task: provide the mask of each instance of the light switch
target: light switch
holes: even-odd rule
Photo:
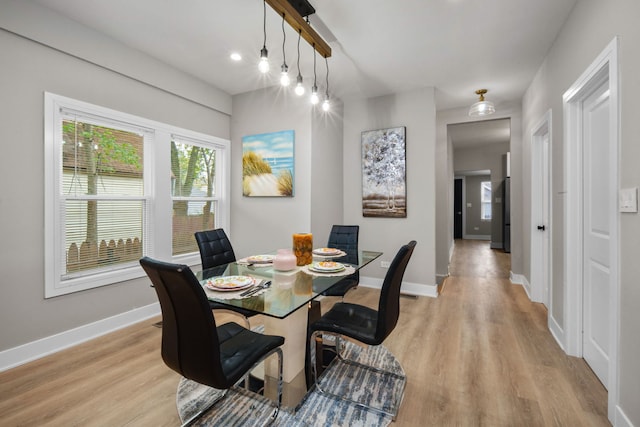
[[[470,208],[472,207],[472,204],[471,203],[467,203],[467,207]]]
[[[631,212],[638,213],[638,187],[632,188],[620,189],[619,194],[619,212]]]

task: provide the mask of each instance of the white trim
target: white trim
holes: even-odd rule
[[[615,421],[614,426],[619,427],[634,427],[633,423],[631,421],[626,415],[620,406],[616,406],[616,408]]]
[[[530,135],[531,163],[531,172],[533,176],[544,171],[544,162],[548,167],[547,171],[549,175],[547,187],[547,218],[546,229],[543,233],[549,233],[547,259],[538,259],[538,255],[544,246],[544,236],[536,228],[539,224],[531,223],[530,231],[530,249],[531,259],[530,268],[532,301],[541,302],[549,308],[548,316],[552,311],[551,298],[553,286],[552,268],[553,252],[551,243],[553,239],[552,214],[553,210],[551,192],[552,181],[550,174],[552,170],[552,112],[550,108],[533,128]],[[535,186],[531,183],[531,210],[530,214],[532,219],[538,217],[537,210],[544,194],[544,190]],[[548,140],[546,158],[539,157],[533,154],[538,150],[538,145],[543,142],[545,134]],[[546,262],[547,268],[547,277],[542,277],[540,265]],[[548,294],[545,299],[545,283],[548,290]],[[536,160],[540,160],[541,164],[536,164]],[[544,152],[540,153],[545,156]]]
[[[526,294],[528,299],[531,300],[531,288],[530,284],[527,279],[524,275],[514,273],[510,270],[510,281],[514,284],[518,284],[522,286]]]
[[[403,294],[415,296],[422,296],[438,298],[437,285],[433,284],[429,284],[415,283],[403,281],[401,287],[401,293]],[[381,289],[384,280],[379,278],[360,276],[359,286],[376,289]]]
[[[561,349],[566,352],[564,345],[565,339],[566,341],[564,330],[560,326],[552,315],[551,310],[548,310],[548,328],[553,337],[556,341]]]
[[[161,314],[159,303],[154,303],[149,305],[142,307],[85,325],[47,337],[0,352],[0,372],[7,370],[79,344]]]
[[[566,262],[565,275],[564,316],[566,353],[581,358],[583,353],[582,338],[583,297],[582,280],[582,208],[582,189],[581,110],[582,100],[595,88],[608,81],[610,101],[610,141],[614,142],[610,149],[610,184],[609,191],[612,199],[609,208],[611,236],[609,250],[611,258],[610,268],[611,288],[609,312],[610,320],[610,338],[608,384],[608,417],[612,424],[616,413],[619,380],[618,359],[620,310],[619,305],[620,286],[619,275],[619,247],[620,223],[617,208],[617,199],[619,184],[620,107],[618,53],[618,39],[616,36],[577,80],[563,95],[565,128],[564,142],[565,175],[564,180],[567,185],[567,195],[565,215],[565,257]]]
[[[197,250],[191,253],[172,257],[172,198],[170,192],[170,175],[162,172],[170,170],[170,146],[172,138],[216,150],[216,228],[230,229],[230,141],[212,136],[55,94],[44,92],[45,209],[44,213],[45,233],[44,237],[45,263],[45,299],[146,276],[137,262],[104,271],[91,271],[85,275],[73,278],[63,278],[64,256],[61,216],[60,175],[62,168],[59,141],[62,123],[61,110],[77,111],[80,116],[88,115],[95,120],[101,120],[144,133],[144,196],[140,197],[144,207],[143,254],[158,258],[191,265],[201,262]]]
[[[464,236],[463,234],[463,239],[470,240],[481,240],[490,241],[491,239],[491,235],[469,235],[465,234]]]

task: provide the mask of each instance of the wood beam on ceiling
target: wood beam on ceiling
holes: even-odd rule
[[[301,32],[302,37],[311,45],[312,45],[319,54],[326,58],[331,57],[331,48],[322,38],[304,19],[291,5],[287,0],[265,0],[279,15],[284,17],[288,24],[297,32]]]

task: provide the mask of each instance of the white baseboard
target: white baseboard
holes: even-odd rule
[[[561,349],[566,353],[565,348],[563,343],[565,338],[564,331],[553,317],[549,311],[548,322],[548,328],[553,337],[556,341]]]
[[[490,241],[491,239],[491,235],[473,235],[465,234],[464,236],[463,234],[463,239],[470,240],[485,240]]]
[[[620,407],[618,404],[616,407],[615,419],[614,423],[615,427],[635,427]]]
[[[4,371],[68,348],[147,319],[159,315],[161,310],[158,302],[104,319],[66,331],[0,352],[0,372]]]
[[[404,281],[403,280],[400,293],[413,296],[423,296],[435,298],[438,296],[437,289],[437,285],[433,284],[432,285],[428,284],[415,283]],[[383,279],[368,277],[364,277],[360,276],[360,286],[378,289],[382,288]]]
[[[513,273],[511,270],[510,275],[510,280],[512,283],[521,285],[525,291],[525,292],[530,301],[531,300],[530,285],[527,279],[524,275]]]

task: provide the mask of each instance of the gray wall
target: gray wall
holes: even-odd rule
[[[458,175],[464,175],[465,171],[490,170],[490,179],[492,183],[493,196],[492,213],[492,219],[489,233],[491,237],[491,246],[495,248],[501,248],[503,240],[503,204],[502,200],[497,204],[496,197],[502,199],[503,183],[506,173],[506,162],[505,158],[506,154],[510,149],[510,143],[497,143],[476,148],[454,149],[453,154],[454,171]],[[476,234],[471,227],[466,229],[467,234]],[[466,178],[474,178],[470,176]]]
[[[565,189],[563,164],[564,137],[562,95],[594,60],[615,36],[619,36],[621,136],[620,157],[620,188],[638,187],[640,183],[640,169],[637,165],[640,154],[638,139],[640,128],[638,100],[640,96],[640,56],[638,52],[640,3],[632,0],[583,0],[578,2],[523,98],[524,165],[530,165],[530,132],[547,110],[552,109],[552,174],[553,274],[552,298],[557,302],[551,309],[554,320],[562,322],[565,290],[564,252],[564,193]],[[640,266],[637,259],[640,252],[640,215],[623,213],[620,217],[620,273],[619,362],[619,405],[633,425],[640,426],[640,407],[637,403],[640,396],[640,341],[637,336],[640,320],[640,287],[638,281]],[[525,254],[524,274],[530,279],[529,249],[530,241],[528,236],[531,225],[529,200],[525,200],[523,211],[525,218],[524,248]],[[524,188],[528,194],[531,187],[531,177],[525,174]],[[571,304],[579,304],[579,301],[567,301]]]
[[[360,248],[385,251],[382,260],[391,260],[401,245],[415,238],[418,243],[405,275],[405,280],[417,284],[435,285],[435,160],[435,105],[433,88],[367,99],[345,101],[344,125],[344,218],[346,223],[360,225]],[[360,132],[398,126],[406,126],[407,219],[367,218],[362,217],[361,137]],[[383,279],[386,272],[378,263],[365,267],[364,275]]]
[[[438,278],[447,277],[450,257],[453,247],[453,187],[455,171],[488,169],[492,171],[492,185],[500,185],[505,175],[503,153],[511,151],[511,213],[512,217],[511,230],[511,271],[516,274],[521,274],[523,266],[523,221],[522,212],[523,206],[522,179],[524,171],[522,155],[522,115],[520,104],[496,104],[496,112],[490,119],[510,118],[511,143],[507,146],[498,144],[494,153],[485,153],[486,147],[473,153],[456,153],[453,148],[447,130],[447,125],[475,121],[468,117],[468,107],[437,111],[437,125],[436,167],[436,204],[438,208],[436,212],[436,264]],[[492,239],[496,239],[496,246],[501,240],[502,232],[500,224],[492,223]],[[494,176],[494,171],[499,171],[498,175]],[[496,213],[497,205],[491,213]],[[477,160],[483,158],[482,162]]]
[[[0,49],[3,64],[0,68],[1,117],[0,136],[3,153],[0,162],[0,178],[5,185],[0,193],[1,229],[3,243],[0,247],[0,279],[3,296],[0,301],[0,351],[11,348],[157,302],[156,297],[146,278],[121,283],[44,300],[44,198],[43,93],[47,91],[129,113],[223,138],[229,138],[229,116],[189,100],[187,90],[180,96],[158,89],[153,85],[64,53],[65,44],[57,44],[55,49],[0,28]],[[105,51],[120,52],[131,70],[138,64],[143,70],[153,63],[160,74],[172,75],[172,89],[190,88],[201,84],[187,76],[168,70],[138,52],[133,52],[123,46],[96,39],[96,35],[67,21],[59,22],[54,15],[46,14],[46,21],[40,21],[39,15],[27,17],[18,9],[3,6],[0,22],[2,28],[10,25],[13,31],[19,31],[21,22],[28,24],[25,33],[33,26],[41,31],[62,31],[76,43],[83,43],[85,48],[101,45]],[[231,102],[229,97],[221,100],[223,104]]]
[[[233,96],[232,132],[231,233],[234,243],[234,249],[239,257],[292,246],[292,234],[300,232],[313,232],[315,246],[326,246],[331,225],[342,223],[342,110],[339,104],[328,114],[310,105],[307,98],[280,95],[278,88],[271,88]],[[295,178],[294,197],[242,197],[241,179],[242,175],[242,136],[291,129],[295,131]]]

